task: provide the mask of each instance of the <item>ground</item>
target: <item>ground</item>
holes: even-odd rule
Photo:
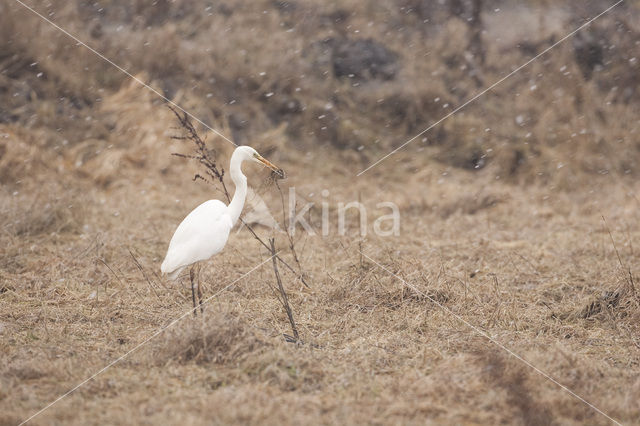
[[[0,224],[0,424],[18,424],[35,414],[32,424],[361,424],[581,424],[640,423],[640,276],[638,271],[640,224],[637,80],[636,4],[627,3],[624,11],[515,77],[416,141],[360,176],[356,174],[509,70],[528,59],[526,48],[513,54],[511,40],[519,38],[518,27],[500,30],[498,9],[541,30],[527,41],[536,53],[580,23],[566,8],[552,9],[544,22],[523,19],[545,2],[524,2],[518,7],[486,1],[483,14],[486,66],[455,53],[458,47],[480,55],[465,39],[450,39],[466,24],[420,2],[380,2],[382,10],[348,1],[343,9],[306,2],[260,2],[216,8],[211,25],[167,2],[152,15],[141,1],[133,13],[121,2],[104,2],[105,13],[88,7],[60,8],[55,16],[114,57],[128,62],[138,76],[230,137],[249,143],[288,173],[280,184],[286,205],[293,187],[299,208],[313,201],[308,217],[317,234],[296,227],[293,237],[300,266],[293,259],[286,233],[255,225],[261,238],[273,236],[284,260],[304,272],[309,288],[280,264],[280,269],[301,338],[296,344],[284,339],[293,332],[273,290],[275,279],[269,252],[244,228],[232,231],[226,250],[205,264],[201,277],[207,303],[203,315],[193,316],[188,275],[172,283],[158,271],[174,229],[187,212],[208,198],[223,198],[218,186],[191,178],[203,168],[171,153],[192,153],[190,142],[170,138],[182,134],[164,101],[68,41],[52,43],[4,35],[0,70]],[[366,68],[355,77],[299,76],[300,67],[322,68],[325,57],[316,49],[346,37],[348,24],[389,45],[370,54],[384,56],[382,78]],[[245,35],[254,19],[282,43],[301,46],[281,75],[270,53],[244,62],[230,62],[218,70],[216,60],[242,46],[252,53],[256,38]],[[243,167],[251,185],[281,224],[282,198],[266,170],[249,163]],[[209,30],[218,35],[224,22],[246,25],[229,33],[234,43],[214,47],[213,60],[183,50]],[[143,56],[141,31],[147,27],[155,43],[182,43],[174,63]],[[357,216],[349,213],[345,235],[338,233],[338,204],[359,200],[368,208],[367,236],[360,236]],[[375,235],[373,221],[389,211],[375,207],[379,202],[394,202],[400,211],[400,230],[396,236]],[[199,126],[224,168],[234,146]],[[9,0],[0,7],[43,33],[51,29]],[[425,66],[401,41],[428,40],[436,47]],[[63,58],[74,57],[91,69],[80,80]],[[119,57],[119,21],[135,55]],[[405,88],[422,67],[434,81]],[[438,31],[414,29],[424,19],[443,19]],[[480,79],[452,72],[474,64],[482,70]],[[286,31],[302,17],[307,20],[300,39]],[[322,202],[328,206],[329,234],[321,235]],[[366,25],[369,19],[382,18],[392,35]],[[596,2],[575,14],[603,10],[607,4]],[[213,65],[214,83],[199,70]],[[595,48],[605,38],[619,48]],[[256,18],[262,9],[280,18]],[[348,57],[349,44],[342,44],[339,58]],[[183,32],[190,25],[200,30],[196,35]],[[336,40],[313,45],[328,34]],[[451,89],[457,78],[463,93]]]

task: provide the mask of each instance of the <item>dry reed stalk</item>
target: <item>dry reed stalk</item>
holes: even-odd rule
[[[293,336],[283,335],[288,342],[295,343],[299,342],[299,335],[296,324],[294,319],[292,310],[289,303],[287,294],[282,284],[275,256],[276,252],[274,240],[275,239],[271,238],[269,240],[273,263],[274,273],[278,287],[279,295],[277,293],[276,295],[283,306],[287,315],[292,328]]]

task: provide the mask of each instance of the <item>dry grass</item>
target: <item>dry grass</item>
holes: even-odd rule
[[[196,13],[202,5],[185,0],[170,2],[102,2],[103,12],[75,1],[51,5],[56,20],[237,141],[247,141],[285,170],[300,199],[314,200],[311,221],[319,226],[322,200],[330,202],[331,236],[295,234],[296,248],[312,285],[308,290],[289,271],[281,270],[303,344],[288,344],[281,335],[290,332],[286,314],[272,292],[273,272],[270,261],[226,290],[222,289],[270,255],[245,229],[232,235],[226,249],[203,269],[205,296],[219,293],[196,320],[191,314],[36,418],[34,424],[227,423],[274,424],[322,423],[449,424],[607,424],[606,419],[492,344],[453,316],[473,324],[624,424],[637,424],[640,417],[640,308],[638,162],[638,82],[637,5],[632,2],[597,24],[590,33],[616,47],[603,52],[605,65],[586,75],[570,41],[393,157],[356,180],[355,173],[480,89],[493,81],[575,25],[565,8],[540,9],[540,1],[509,8],[504,2],[487,2],[486,62],[474,79],[467,70],[474,64],[463,54],[471,29],[445,9],[423,2],[235,2]],[[9,1],[0,5],[0,336],[0,424],[17,424],[190,309],[190,290],[185,280],[170,284],[156,275],[172,231],[187,211],[208,197],[223,198],[204,182],[190,182],[196,166],[169,155],[186,149],[172,138],[173,115],[155,98]],[[334,78],[322,39],[344,37],[380,40],[401,59],[396,79],[364,81]],[[370,209],[369,232],[379,201],[393,201],[401,208],[401,236],[360,238],[352,221],[345,236],[337,236],[336,204],[360,198]],[[250,182],[271,209],[279,212],[280,196],[263,171],[247,165]],[[519,33],[518,21],[541,10],[549,11],[527,41]],[[233,146],[210,134],[208,140],[225,165]],[[361,256],[359,248],[413,288]],[[288,247],[286,235],[275,233],[278,247]],[[266,242],[272,231],[258,228]],[[499,26],[501,16],[515,25]],[[499,6],[505,15],[489,13]]]

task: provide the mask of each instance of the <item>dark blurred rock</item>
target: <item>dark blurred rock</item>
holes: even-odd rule
[[[247,133],[249,129],[249,117],[241,111],[236,111],[228,114],[228,122],[231,132],[232,139],[241,144],[247,142]]]
[[[399,70],[398,55],[380,43],[372,39],[358,40],[336,40],[333,44],[332,54],[333,70],[336,77],[347,77],[367,80],[377,78],[385,80],[390,80],[394,78]]]
[[[295,2],[282,0],[273,0],[272,4],[280,13],[287,14],[291,14],[296,11],[297,7],[297,5]]]
[[[609,43],[604,33],[600,31],[591,29],[577,33],[573,40],[574,55],[577,63],[582,73],[586,80],[591,79],[593,72],[598,66],[603,66],[604,52]]]
[[[290,96],[283,95],[274,100],[275,108],[276,112],[281,115],[294,114],[300,113],[302,110],[302,106],[301,102],[297,99]]]
[[[11,111],[7,111],[0,107],[0,124],[8,123],[12,123],[16,122],[19,118],[19,116],[10,112]],[[0,155],[1,159],[2,155]]]
[[[104,34],[103,27],[101,23],[97,20],[95,20],[90,24],[89,28],[90,28],[89,32],[92,38],[97,39],[101,39]]]
[[[480,13],[483,8],[483,0],[449,0],[445,3],[447,3],[448,8],[451,15],[458,17],[464,21],[471,23],[474,21],[480,20]]]
[[[332,61],[332,54],[336,40],[331,37],[311,43],[302,53],[303,58],[309,61],[313,64],[313,72],[319,77],[326,77],[330,72]]]
[[[422,21],[431,22],[442,22],[452,16],[457,17],[466,22],[471,22],[479,17],[479,13],[488,2],[488,7],[494,7],[495,1],[475,0],[402,0],[401,3],[406,13],[411,13],[417,15]]]
[[[270,120],[275,123],[279,123],[291,120],[293,116],[299,115],[303,110],[302,104],[299,100],[292,96],[284,94],[279,94],[267,99],[265,107],[265,111]]]
[[[136,13],[140,16],[142,16],[146,26],[159,26],[166,22],[170,16],[171,10],[171,5],[169,0],[154,0],[150,1],[139,1],[135,3],[136,9]]]
[[[311,113],[311,119],[309,122],[309,127],[315,138],[317,140],[321,142],[327,142],[339,148],[344,148],[343,141],[340,141],[338,137],[338,129],[340,121],[339,117],[332,111],[328,111],[321,109],[314,109]]]
[[[344,9],[338,9],[325,16],[334,24],[339,24],[347,22],[349,20],[351,13],[348,11]]]

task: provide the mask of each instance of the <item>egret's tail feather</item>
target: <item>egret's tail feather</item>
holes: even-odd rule
[[[184,269],[184,267],[181,267],[167,274],[170,280],[176,280]]]
[[[184,270],[184,267],[182,267],[170,272],[164,272],[163,270],[163,274],[166,274],[170,280],[175,280],[179,277],[180,273]]]
[[[185,267],[184,266],[175,268],[171,265],[169,265],[166,258],[165,259],[161,266],[161,270],[162,274],[166,274],[170,280],[174,280],[178,278],[178,277]]]

